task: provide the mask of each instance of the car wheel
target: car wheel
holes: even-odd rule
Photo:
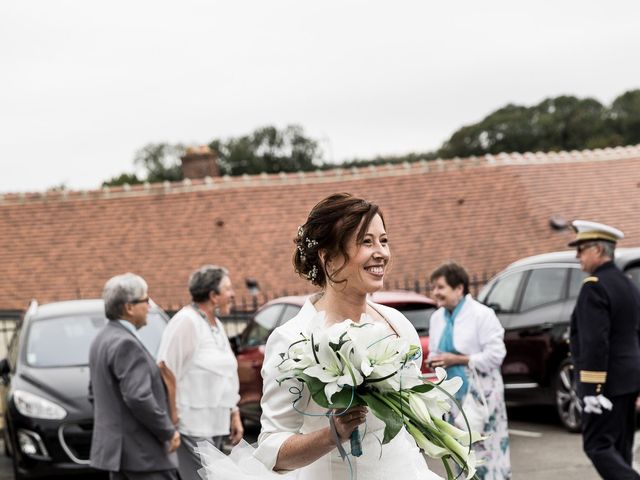
[[[577,393],[576,386],[577,382],[574,367],[570,360],[566,359],[561,363],[556,375],[554,388],[557,411],[562,424],[570,432],[580,432],[582,424],[582,408]]]

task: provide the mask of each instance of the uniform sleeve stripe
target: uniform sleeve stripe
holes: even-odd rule
[[[580,381],[583,383],[606,383],[607,371],[592,371],[580,370]]]

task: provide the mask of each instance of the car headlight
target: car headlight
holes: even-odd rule
[[[55,403],[34,394],[23,391],[17,390],[13,392],[13,400],[17,409],[22,415],[33,418],[46,419],[63,419],[67,414],[66,410]]]

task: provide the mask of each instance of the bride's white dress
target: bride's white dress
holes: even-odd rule
[[[245,443],[236,446],[228,458],[210,446],[201,445],[201,453],[206,466],[200,475],[206,480],[254,480],[258,479],[315,480],[383,480],[398,478],[405,480],[438,480],[442,478],[430,471],[423,456],[410,435],[404,429],[390,442],[382,446],[384,423],[371,413],[367,415],[367,424],[360,426],[363,454],[359,457],[350,456],[343,460],[336,449],[307,466],[284,475],[272,472],[281,446],[291,435],[309,433],[327,427],[330,420],[325,416],[326,410],[315,403],[309,396],[307,390],[303,389],[302,396],[296,404],[298,410],[305,411],[305,416],[294,409],[292,403],[296,397],[289,389],[301,388],[297,381],[288,381],[279,386],[276,380],[280,374],[275,367],[274,357],[287,350],[290,345],[299,338],[300,333],[307,330],[311,321],[318,313],[312,303],[316,298],[311,298],[305,304],[298,315],[272,333],[267,343],[262,373],[264,384],[262,407],[261,431],[257,450]],[[410,322],[399,312],[391,308],[371,303],[373,307],[388,321],[390,328],[413,344],[419,345],[419,337]],[[349,452],[349,442],[345,442],[344,447]]]

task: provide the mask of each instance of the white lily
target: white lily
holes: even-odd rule
[[[344,341],[344,337],[355,323],[350,319],[345,320],[334,324],[328,327],[321,327],[321,330],[316,330],[316,334],[321,342],[330,342],[336,344],[338,344],[341,340]]]
[[[441,368],[436,368],[437,382],[440,388],[435,387],[427,392],[418,394],[425,403],[427,408],[433,417],[441,418],[444,414],[449,412],[451,408],[451,400],[449,396],[454,396],[457,391],[462,387],[462,380],[459,376],[447,380],[447,375],[445,370]],[[445,392],[449,394],[448,396]]]
[[[318,362],[304,370],[305,374],[318,379],[325,384],[324,392],[327,399],[330,403],[334,394],[342,390],[343,387],[348,386],[354,387],[363,383],[363,378],[359,371],[349,363],[349,358],[353,347],[350,341],[345,342],[337,353],[329,346],[329,334],[334,332],[333,331],[319,336],[317,343],[317,353]]]
[[[403,361],[409,349],[409,344],[403,339],[397,338],[390,334],[386,326],[380,323],[365,322],[365,315],[359,324],[354,324],[349,328],[348,333],[353,342],[355,348],[354,359],[358,364],[363,375],[369,379],[380,379],[392,375],[400,369]]]
[[[391,377],[376,385],[383,391],[385,388],[396,391],[404,390],[412,388],[415,386],[425,384],[421,373],[418,367],[415,363],[410,361],[403,366]]]
[[[477,470],[477,468],[476,468],[479,463],[476,458],[475,453],[476,452],[472,450],[469,455],[467,459],[467,466],[468,470],[467,473],[466,480],[470,480],[475,474]]]
[[[278,365],[278,369],[282,372],[287,372],[296,370],[301,371],[315,364],[315,360],[313,354],[311,346],[311,341],[308,339],[301,338],[301,340],[291,345],[285,354],[286,356],[284,360]]]
[[[433,426],[434,425],[429,411],[424,401],[420,395],[415,393],[409,393],[408,400],[410,408],[412,412],[422,423]]]
[[[408,428],[409,433],[411,434],[416,442],[417,446],[425,452],[425,454],[432,458],[440,458],[451,453],[446,449],[436,445],[427,439],[418,429],[411,425],[409,425]]]
[[[433,420],[436,426],[442,431],[451,436],[455,439],[459,441],[462,445],[469,446],[470,443],[474,443],[481,440],[486,439],[478,432],[471,429],[471,442],[469,442],[470,438],[469,431],[463,430],[456,427],[445,421],[440,418],[437,418]]]

